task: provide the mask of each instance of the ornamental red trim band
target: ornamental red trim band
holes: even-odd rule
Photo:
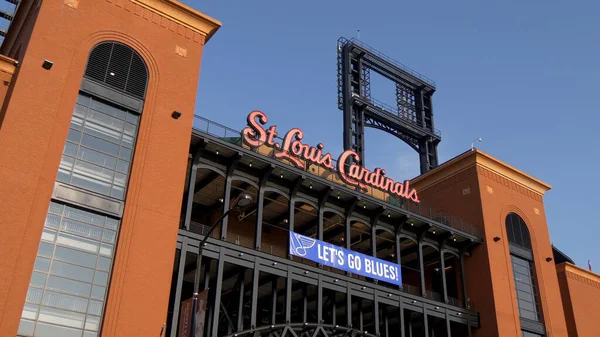
[[[265,113],[255,110],[247,116],[247,127],[242,130],[243,142],[252,148],[265,145],[278,150],[275,154],[275,158],[288,160],[297,167],[305,170],[306,161],[332,170],[336,169],[337,173],[341,180],[350,185],[357,186],[364,189],[368,186],[388,192],[394,195],[420,203],[416,190],[411,188],[408,179],[402,183],[385,176],[386,170],[378,167],[372,171],[359,165],[361,158],[355,151],[347,150],[340,155],[337,161],[337,167],[335,167],[330,153],[323,153],[324,144],[320,143],[315,147],[302,143],[304,132],[298,128],[292,128],[284,135],[282,143],[274,142],[277,135],[276,126],[272,125],[266,129],[262,126],[268,124],[268,119]]]

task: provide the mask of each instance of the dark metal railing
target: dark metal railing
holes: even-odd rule
[[[443,302],[443,296],[436,292],[429,290],[425,290],[424,295],[421,292],[420,287],[405,283],[400,286],[399,290],[405,293],[417,296],[422,296],[428,299],[434,300],[438,302]],[[225,242],[233,243],[247,248],[254,249],[254,239],[244,237],[234,233],[227,232]],[[278,246],[262,243],[259,251],[275,256],[285,258],[289,257],[285,249]],[[210,231],[210,227],[193,221],[190,224],[190,231],[197,234],[204,235]],[[464,307],[463,302],[456,298],[448,297],[448,304],[459,307]],[[318,265],[313,261],[295,256],[291,259],[312,266]],[[343,275],[347,273],[338,269],[326,266],[322,266],[323,270]],[[220,235],[217,231],[213,231],[210,237],[220,241]],[[353,274],[350,277],[366,280],[364,276]],[[181,220],[180,225],[183,229],[184,220]],[[471,304],[466,309],[472,309]]]
[[[387,56],[381,52],[372,47],[367,45],[361,41],[355,38],[348,40],[342,38],[339,40],[345,40],[350,42],[366,50],[393,65],[412,75],[422,81],[434,87],[435,87],[435,82],[431,79],[422,74],[395,60]]]
[[[440,222],[453,228],[475,236],[481,238],[481,231],[479,227],[469,223],[460,218],[453,216],[449,216],[445,213],[406,199],[398,199],[385,192],[373,188],[360,192],[364,194],[380,200],[382,195],[384,196],[384,201],[426,218]],[[224,141],[251,151],[259,154],[260,147],[250,148],[243,147],[241,132],[218,123],[196,115],[195,118],[194,129],[212,136],[220,138]],[[340,183],[336,178],[335,171],[313,164],[307,164],[304,170],[308,173],[319,176],[336,184]],[[275,155],[280,150],[272,149],[266,154],[261,152],[260,155],[276,160]],[[284,140],[280,137],[276,137],[280,143]],[[334,166],[337,167],[337,161],[333,160]]]

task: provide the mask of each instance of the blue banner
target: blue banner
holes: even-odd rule
[[[367,277],[397,285],[402,285],[400,266],[397,264],[346,249],[318,240],[298,234],[299,233],[289,232],[290,248],[290,254],[316,262],[320,264]]]

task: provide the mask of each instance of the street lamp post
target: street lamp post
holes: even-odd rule
[[[192,314],[190,337],[195,337],[196,325],[196,311],[197,301],[200,284],[202,257],[203,249],[208,239],[217,226],[226,218],[233,209],[246,207],[254,202],[252,198],[248,193],[241,193],[238,197],[231,202],[230,208],[223,213],[212,225],[199,244],[197,260],[196,271],[194,281],[194,300]]]

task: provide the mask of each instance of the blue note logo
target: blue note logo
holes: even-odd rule
[[[302,257],[306,256],[309,249],[315,246],[317,240],[307,237],[301,235],[296,233],[291,232],[292,236],[291,238],[292,240],[291,248],[294,250],[295,255]]]

